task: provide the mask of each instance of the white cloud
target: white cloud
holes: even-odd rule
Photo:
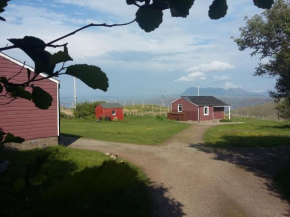
[[[190,75],[180,77],[177,81],[180,82],[198,81],[199,79],[199,81],[204,80],[206,80],[205,74],[202,72],[193,72],[189,74]]]
[[[219,81],[226,81],[231,80],[231,77],[230,77],[226,75],[218,76],[214,75],[213,78],[214,80]]]
[[[226,82],[224,83],[224,87],[225,89],[236,88],[242,88],[242,86],[241,85],[237,85],[231,82]]]
[[[227,62],[214,61],[208,64],[204,64],[204,63],[197,66],[194,66],[186,70],[187,72],[198,71],[208,72],[219,71],[223,71],[223,70],[235,68],[235,66]]]

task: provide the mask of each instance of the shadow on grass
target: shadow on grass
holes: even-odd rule
[[[278,187],[273,178],[277,173],[282,168],[290,164],[290,146],[268,147],[270,144],[278,146],[279,145],[289,145],[290,141],[289,137],[262,136],[256,137],[243,137],[225,136],[223,138],[224,142],[216,144],[190,144],[190,146],[199,150],[206,153],[213,154],[213,159],[217,160],[224,161],[234,164],[243,169],[250,172],[253,172],[256,176],[261,177],[267,179],[265,184],[270,191],[275,195],[283,199],[287,199],[285,195],[281,195],[278,189]],[[262,143],[264,147],[259,147]]]
[[[80,136],[78,136],[70,134],[61,133],[60,135],[59,144],[66,147],[72,144],[76,141],[82,137]]]
[[[95,216],[104,217],[145,217],[156,216],[179,217],[185,216],[182,210],[182,204],[175,200],[167,197],[168,189],[161,185],[153,184],[147,184],[150,182],[145,178],[138,178],[138,172],[127,164],[118,164],[114,161],[109,161],[99,166],[92,167],[79,171],[79,167],[74,161],[69,158],[64,158],[71,150],[61,147],[59,152],[57,148],[41,149],[26,151],[6,151],[0,153],[0,157],[10,161],[9,170],[0,178],[0,203],[2,208],[0,210],[0,216],[22,216],[53,217],[57,216],[66,217],[78,216],[87,217]],[[20,196],[14,191],[14,185],[18,179],[24,177],[26,165],[34,159],[36,155],[45,153],[43,152],[51,152],[48,160],[40,172],[48,178],[44,184],[30,187],[21,198],[14,200]]]
[[[282,129],[288,130],[286,129],[290,130],[290,124],[285,124],[283,125],[278,125],[280,126],[274,125],[276,126],[262,126],[259,128],[264,129],[280,129],[284,130]]]

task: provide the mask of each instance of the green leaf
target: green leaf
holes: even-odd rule
[[[266,9],[270,9],[272,6],[274,2],[274,0],[252,0],[254,1],[254,5],[258,7],[259,8]]]
[[[0,0],[0,13],[4,12],[5,11],[4,8],[8,5],[8,1],[11,1],[9,0]],[[0,15],[0,20],[5,21],[7,21],[2,17]]]
[[[0,85],[0,93],[2,93],[3,89],[3,87],[1,83]]]
[[[52,104],[53,99],[50,94],[45,91],[41,88],[36,86],[32,86],[33,91],[32,92],[32,100],[36,107],[40,108],[41,109],[48,109]]]
[[[12,142],[17,143],[21,143],[25,141],[24,139],[20,137],[16,137],[12,134],[11,133],[7,133],[7,134],[4,140],[4,143],[10,143]]]
[[[1,131],[0,132],[0,144],[3,140],[4,138],[5,137],[3,136],[7,134]]]
[[[82,64],[78,65],[74,65],[67,67],[66,75],[67,74],[73,76],[80,79],[81,80],[90,87],[94,89],[99,89],[105,91],[107,91],[109,85],[107,76],[106,75],[99,67],[90,65]]]
[[[155,30],[155,29],[159,27],[159,26],[162,22],[163,13],[162,10],[152,9],[154,8],[148,7],[140,7],[136,13],[136,20],[140,27],[142,29],[146,32],[150,32]]]
[[[189,15],[189,11],[192,6],[193,5],[195,0],[168,0],[166,1],[170,4],[170,8],[172,17],[182,17],[184,18],[188,16]]]
[[[219,19],[223,17],[227,14],[228,7],[227,5],[227,1],[225,0],[214,0],[212,4],[209,8],[209,10],[208,14],[211,19]]]
[[[64,51],[60,51],[52,55],[50,59],[50,63],[51,65],[55,65],[59,63],[70,61],[74,60],[69,56],[67,46],[64,46]]]
[[[31,70],[27,68],[27,74],[28,80],[30,80],[31,74]]]
[[[30,36],[25,36],[24,38],[20,39],[8,39],[9,41],[22,50],[34,61],[35,65],[35,73],[39,73],[43,72],[49,75],[53,73],[55,66],[55,64],[50,64],[50,59],[52,55],[47,51],[45,51],[45,49],[46,45],[44,41],[38,38]]]
[[[17,98],[18,97],[26,99],[30,101],[32,97],[30,92],[26,91],[24,87],[16,86],[14,87],[16,88],[11,91],[9,91],[14,98]]]
[[[47,177],[46,179],[46,176],[42,175],[35,175],[35,176],[29,179],[29,183],[33,185],[41,185],[45,180],[46,182]]]

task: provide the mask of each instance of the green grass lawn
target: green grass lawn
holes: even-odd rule
[[[108,157],[98,152],[79,150],[62,147],[51,147],[53,148],[31,150],[27,151],[0,151],[0,159],[4,159],[10,162],[8,169],[5,173],[0,175],[0,216],[38,216],[68,217],[77,216],[122,217],[139,216],[144,217],[149,215],[148,181],[144,173],[135,167],[126,163],[118,163],[111,161],[107,162],[103,167],[100,166]],[[25,172],[27,165],[35,159],[35,157],[44,153],[50,153],[48,159],[39,172],[47,178],[41,185],[30,185],[23,194],[20,193],[15,190],[15,183],[20,179],[25,177]]]
[[[74,119],[61,119],[61,133],[65,135],[77,136],[82,137],[89,138],[106,141],[109,141],[138,144],[156,145],[161,143],[172,136],[181,131],[189,127],[189,124],[178,123],[168,120],[164,118],[160,119],[153,117],[124,117],[126,118],[122,121],[105,122],[105,121],[99,123],[94,120]]]
[[[290,122],[281,122],[269,121],[254,119],[233,119],[235,121],[245,122],[241,124],[236,124],[222,125],[213,127],[206,131],[204,138],[206,144],[212,147],[262,147],[277,146],[290,145]]]

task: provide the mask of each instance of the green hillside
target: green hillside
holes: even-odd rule
[[[232,110],[232,114],[235,115],[239,114],[242,115],[247,115],[251,117],[253,116],[258,117],[263,117],[269,119],[277,119],[277,112],[275,109],[276,104],[273,102],[269,102],[271,103],[267,103],[255,106],[248,106],[239,108]]]

